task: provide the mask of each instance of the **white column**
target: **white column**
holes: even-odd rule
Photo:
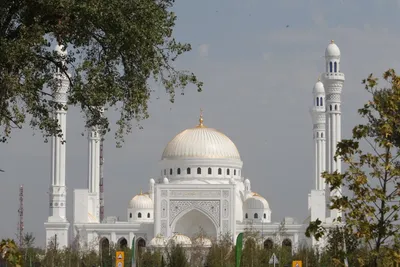
[[[68,98],[67,94],[69,87],[69,80],[66,74],[59,69],[57,69],[54,75],[55,82],[57,83],[53,91],[53,101],[58,104],[53,111],[53,117],[58,121],[60,132],[51,138],[51,180],[49,188],[49,216],[47,222],[45,222],[46,236],[46,245],[50,245],[50,242],[58,248],[62,248],[68,246],[69,236],[69,223],[66,216],[66,199],[67,195],[66,180],[66,141],[67,137],[66,132],[67,98]],[[56,50],[59,56],[66,56],[66,51],[63,51],[62,46],[57,45]]]

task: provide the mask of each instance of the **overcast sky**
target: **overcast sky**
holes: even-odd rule
[[[279,221],[286,216],[292,216],[303,222],[307,216],[307,196],[313,184],[313,157],[312,126],[309,110],[312,100],[312,89],[320,73],[324,71],[324,51],[332,38],[341,50],[341,70],[347,75],[342,96],[342,125],[343,137],[348,137],[353,126],[360,121],[356,111],[369,98],[360,82],[372,72],[380,76],[388,68],[398,69],[400,40],[399,18],[400,1],[352,0],[319,1],[315,0],[179,0],[174,9],[178,17],[175,33],[177,40],[192,43],[193,50],[182,57],[176,66],[195,72],[204,83],[204,91],[198,94],[192,86],[187,89],[184,96],[177,94],[176,103],[170,104],[163,88],[157,88],[149,107],[151,117],[142,123],[144,130],[135,129],[127,138],[123,148],[116,148],[112,133],[108,136],[105,145],[105,216],[115,215],[126,220],[126,208],[130,199],[142,189],[147,191],[149,178],[158,178],[159,172],[158,162],[166,144],[179,132],[197,124],[200,108],[203,108],[205,124],[221,131],[231,138],[238,148],[244,163],[243,175],[251,180],[253,190],[266,197],[272,210],[272,221]],[[35,234],[37,245],[44,245],[44,223],[48,215],[48,192],[50,169],[50,145],[45,143],[38,132],[35,136],[30,128],[15,132],[8,144],[1,144],[0,163],[6,173],[1,173],[0,200],[1,222],[0,237],[14,237],[17,230],[18,190],[19,184],[23,184],[25,189],[25,230]],[[85,123],[78,109],[71,108],[68,114],[67,129],[67,156],[68,218],[72,222],[72,189],[86,187],[87,175],[87,137],[81,135]]]

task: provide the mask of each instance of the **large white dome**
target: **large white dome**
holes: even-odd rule
[[[166,146],[162,155],[162,160],[172,160],[190,158],[221,159],[235,159],[240,160],[240,155],[238,150],[234,143],[224,134],[215,129],[204,126],[202,116],[200,119],[200,124],[196,127],[184,130],[173,138]]]

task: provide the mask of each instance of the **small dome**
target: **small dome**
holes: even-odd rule
[[[142,192],[141,194],[137,195],[134,197],[132,199],[129,203],[129,208],[134,209],[153,209],[154,207],[153,202],[147,193],[143,194]]]
[[[209,128],[203,125],[203,119],[201,115],[200,120],[200,124],[196,127],[184,130],[173,138],[167,145],[164,150],[162,157],[162,160],[171,160],[189,158],[221,159],[233,159],[240,160],[240,154],[235,144],[224,134],[212,128]]]
[[[166,177],[163,178],[163,183],[166,184],[170,183],[169,182],[168,178]]]
[[[155,181],[152,177],[150,180],[150,184],[155,184]]]
[[[190,246],[192,243],[189,237],[186,236],[181,234],[176,234],[172,237],[171,237],[170,241],[174,242],[175,245],[186,246]]]
[[[260,209],[262,210],[269,209],[269,205],[266,199],[258,194],[253,192],[252,195],[252,196],[245,200],[244,205],[245,210],[252,209]]]
[[[340,57],[340,51],[339,47],[335,44],[333,40],[331,42],[326,49],[325,53],[325,57],[329,58],[330,57],[336,57],[336,58]]]
[[[249,179],[245,179],[244,183],[247,185],[249,185],[250,184],[250,180]]]
[[[324,87],[323,83],[319,80],[318,80],[313,89],[313,93],[325,93]]]
[[[212,243],[210,239],[204,237],[200,237],[196,239],[195,242],[196,245],[204,247],[211,247],[212,245]]]
[[[167,245],[167,241],[163,236],[159,235],[155,237],[150,241],[150,246],[155,247],[165,247]]]

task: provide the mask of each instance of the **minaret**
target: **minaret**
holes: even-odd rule
[[[88,209],[91,218],[96,218],[96,221],[100,221],[100,167],[100,154],[101,134],[99,126],[92,126],[88,134],[88,188],[89,198]],[[100,114],[103,115],[103,109],[100,109]]]
[[[323,75],[323,82],[326,94],[326,133],[327,137],[326,156],[326,167],[328,172],[332,173],[336,171],[341,172],[341,162],[338,158],[336,162],[334,158],[336,151],[337,143],[341,141],[341,94],[343,85],[345,78],[344,74],[340,72],[340,50],[333,40],[332,40],[326,49],[325,53],[326,67],[326,71]],[[331,210],[331,218],[335,219],[342,215],[338,210]],[[330,196],[339,195],[341,190],[338,190],[334,192],[330,192]]]
[[[313,89],[313,106],[310,111],[312,117],[313,129],[314,150],[315,168],[314,180],[315,182],[315,190],[325,190],[325,183],[323,179],[321,174],[326,170],[325,153],[326,142],[325,125],[326,121],[325,112],[325,91],[323,83],[322,83],[319,78]]]
[[[66,74],[59,68],[57,68],[54,78],[56,80],[57,84],[53,92],[53,99],[59,106],[54,109],[53,116],[57,119],[61,132],[62,136],[53,136],[51,142],[51,178],[49,192],[49,215],[48,220],[45,224],[46,232],[46,241],[48,245],[51,242],[56,243],[57,247],[61,248],[68,245],[68,235],[69,223],[66,217],[66,197],[67,193],[66,182],[66,137],[67,93],[69,86],[69,80]],[[56,45],[55,50],[60,57],[65,57],[67,54],[66,50],[63,51],[63,46]],[[66,64],[63,60],[61,63]]]

